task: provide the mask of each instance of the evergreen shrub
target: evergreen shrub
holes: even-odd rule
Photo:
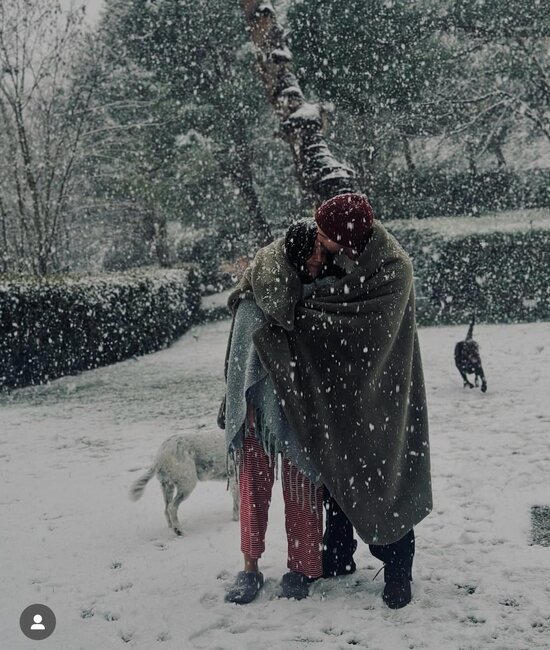
[[[550,170],[539,169],[520,174],[513,171],[498,170],[475,174],[467,172],[456,173],[412,170],[402,170],[376,176],[369,191],[376,213],[385,219],[418,218],[465,214],[478,214],[483,212],[550,207]]]
[[[501,231],[460,234],[449,237],[431,231],[389,227],[412,257],[417,279],[417,313],[419,322],[423,325],[464,323],[474,311],[478,320],[486,322],[528,322],[550,319],[550,229],[530,229],[514,231]]]
[[[228,288],[233,282],[230,274],[222,271],[223,263],[241,257],[249,256],[251,251],[256,251],[258,247],[247,235],[237,234],[224,228],[215,229],[209,228],[195,231],[194,235],[180,240],[176,247],[176,257],[179,263],[198,263],[202,283],[220,288]]]
[[[199,278],[193,266],[176,270],[145,270],[95,276],[51,276],[44,279],[25,277],[0,277],[0,389],[38,384],[65,375],[113,363],[160,349],[185,332],[195,319],[200,307]]]

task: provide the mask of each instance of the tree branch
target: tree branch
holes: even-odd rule
[[[252,0],[241,0],[246,23],[257,51],[257,60],[262,80],[269,100],[280,120],[280,136],[290,144],[298,177],[302,188],[318,203],[336,194],[353,190],[355,173],[352,169],[337,160],[328,147],[323,132],[326,122],[326,112],[320,104],[306,102],[297,79],[292,71],[292,55],[286,44],[282,28],[278,24],[275,13],[270,1]]]

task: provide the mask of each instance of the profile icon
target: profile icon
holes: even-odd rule
[[[52,635],[56,627],[56,618],[54,612],[47,606],[39,603],[35,603],[25,608],[21,614],[19,623],[22,633],[28,638],[34,640],[40,640],[45,639]]]
[[[37,614],[33,616],[33,620],[34,622],[30,629],[33,630],[44,630],[46,629],[44,625],[42,623],[42,616],[39,614]]]

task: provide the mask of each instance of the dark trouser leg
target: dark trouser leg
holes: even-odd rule
[[[413,528],[405,536],[396,542],[386,545],[369,545],[370,552],[378,559],[384,562],[384,577],[386,585],[384,590],[383,599],[390,608],[399,608],[408,604],[411,599],[410,582],[412,578],[412,566],[415,550],[415,538]]]
[[[323,497],[325,512],[325,532],[323,538],[323,578],[351,574],[357,569],[352,556],[358,544],[353,535],[353,526],[338,504],[332,497],[325,487]]]
[[[396,542],[386,545],[369,545],[369,549],[373,556],[382,561],[388,567],[406,573],[409,580],[412,580],[412,566],[415,549],[415,538],[414,531],[412,528],[405,536]]]

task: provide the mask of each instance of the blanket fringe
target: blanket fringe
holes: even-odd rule
[[[260,409],[255,409],[253,422],[249,418],[242,428],[242,436],[254,435],[260,443],[264,452],[271,467],[274,463],[275,479],[279,481],[279,474],[280,460],[284,455],[282,446],[266,424]],[[305,475],[295,466],[291,464],[289,474],[289,485],[290,497],[303,509],[307,506],[310,512],[317,512],[322,505],[322,500],[317,497],[318,491],[314,483],[310,481],[310,488],[306,497]],[[240,480],[240,475],[243,459],[242,443],[241,446],[229,449],[226,458],[226,467],[228,475],[227,484],[227,490],[230,486],[230,478],[233,474],[238,484]],[[284,488],[286,489],[284,472],[280,473],[280,478]]]

